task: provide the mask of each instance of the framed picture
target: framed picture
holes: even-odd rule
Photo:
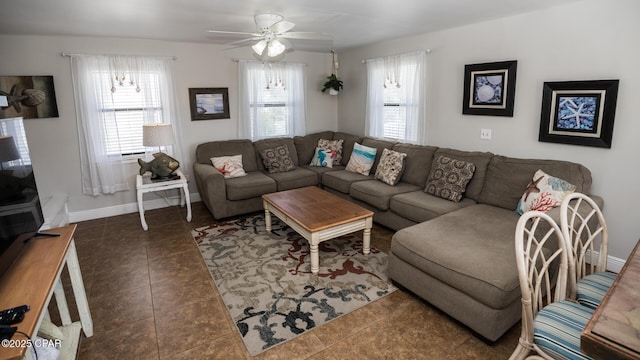
[[[463,114],[476,115],[513,116],[515,92],[517,61],[508,61],[478,64],[465,65],[463,104]]]
[[[618,89],[619,80],[597,80],[591,81],[545,82],[543,88],[542,108],[539,137],[539,141],[599,147],[610,148],[611,144]]]
[[[228,88],[189,88],[189,94],[191,115],[192,121],[199,120],[224,119],[230,119],[228,92]]]

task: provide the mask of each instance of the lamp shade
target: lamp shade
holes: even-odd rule
[[[170,145],[174,143],[173,132],[171,124],[163,123],[158,124],[147,124],[143,125],[143,145],[149,147],[156,147]]]
[[[0,107],[7,107],[8,105],[8,100],[7,96],[1,95],[0,96]]]
[[[21,157],[19,152],[16,146],[13,136],[0,136],[0,162],[5,162],[20,159]]]

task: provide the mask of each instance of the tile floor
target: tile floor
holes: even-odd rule
[[[94,336],[88,339],[82,334],[77,359],[237,359],[250,358],[227,312],[190,234],[192,228],[215,222],[202,203],[193,203],[193,222],[187,223],[184,218],[187,210],[177,206],[147,211],[146,217],[150,231],[142,231],[137,213],[83,222],[79,223],[75,237],[82,271],[94,324]],[[255,357],[263,359],[507,359],[517,344],[520,328],[519,323],[497,342],[489,345],[465,327],[422,300],[402,289],[382,299]],[[389,248],[392,231],[376,225],[373,230],[372,245],[386,252]],[[73,319],[77,321],[71,292],[67,291]],[[55,304],[51,304],[52,319],[56,320]],[[68,279],[63,279],[65,288],[69,288]]]

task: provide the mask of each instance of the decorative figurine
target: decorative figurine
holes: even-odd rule
[[[175,170],[179,168],[179,162],[167,154],[160,152],[152,154],[154,158],[151,162],[146,162],[142,159],[138,159],[138,163],[140,166],[140,175],[142,175],[149,170],[152,174],[152,180],[165,179],[169,178]]]

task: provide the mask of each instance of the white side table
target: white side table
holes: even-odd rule
[[[190,196],[188,188],[187,180],[181,170],[176,170],[175,172],[179,177],[180,179],[163,181],[152,181],[149,175],[143,176],[137,175],[136,181],[137,197],[138,206],[141,224],[143,229],[147,232],[148,226],[146,222],[144,214],[143,195],[145,193],[173,189],[183,189],[180,193],[180,207],[184,206],[186,202],[187,212],[187,221],[190,222],[192,218],[191,206],[190,201]]]

